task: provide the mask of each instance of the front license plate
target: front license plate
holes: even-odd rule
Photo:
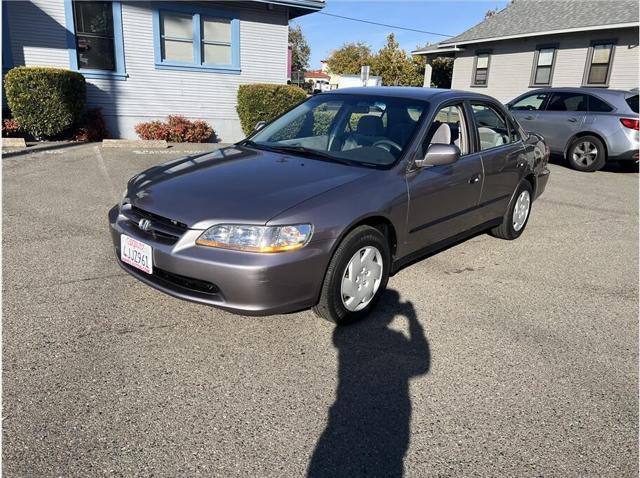
[[[122,233],[121,238],[121,260],[125,263],[130,265],[148,274],[153,274],[152,253],[152,248],[151,246],[126,235]]]

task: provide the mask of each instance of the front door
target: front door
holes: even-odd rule
[[[440,108],[426,134],[419,154],[424,155],[431,144],[454,144],[461,149],[461,158],[452,164],[428,167],[410,170],[407,174],[407,183],[410,201],[408,215],[408,253],[413,252],[429,246],[476,226],[476,209],[482,188],[482,164],[480,154],[474,151],[471,144],[468,126],[470,122],[461,103],[453,103]]]
[[[543,110],[550,93],[542,92],[540,93],[534,93],[523,97],[513,103],[509,104],[509,108],[512,114],[525,131],[536,132],[536,122],[539,111]]]
[[[581,93],[565,92],[554,92],[551,95],[545,109],[538,112],[534,131],[541,134],[552,151],[556,153],[563,153],[568,141],[572,136],[580,131],[585,117],[588,110],[588,103],[587,96]]]

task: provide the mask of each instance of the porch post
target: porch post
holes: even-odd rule
[[[425,66],[424,80],[423,87],[429,88],[431,87],[432,67],[432,57],[427,55],[425,55],[426,59]]]

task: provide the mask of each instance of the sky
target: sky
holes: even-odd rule
[[[326,6],[322,12],[368,20],[387,24],[454,36],[480,22],[484,17],[486,10],[506,7],[507,1],[493,0],[442,1],[422,0],[326,0]],[[313,13],[291,21],[292,25],[300,25],[311,49],[310,69],[320,68],[320,61],[328,57],[331,51],[338,48],[347,42],[364,42],[370,45],[375,52],[385,44],[387,35],[393,31],[401,47],[408,52],[428,42],[436,43],[447,37],[394,29],[389,27],[377,26]]]

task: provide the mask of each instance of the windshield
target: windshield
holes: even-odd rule
[[[357,95],[330,94],[316,96],[301,104],[253,135],[248,143],[254,147],[287,151],[312,156],[317,152],[318,159],[326,159],[373,166],[389,166],[397,161],[412,138],[427,110],[427,102],[411,99]]]

